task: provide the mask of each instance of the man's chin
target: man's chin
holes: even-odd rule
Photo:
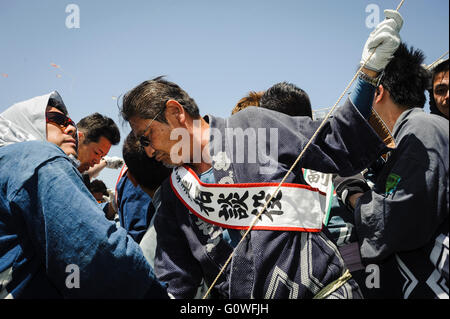
[[[175,164],[171,162],[167,162],[163,161],[161,163],[166,167],[170,169],[172,169],[183,165],[182,163],[178,164]]]

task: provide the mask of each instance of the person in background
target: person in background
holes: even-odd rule
[[[434,66],[432,70],[432,82],[431,80],[432,87],[429,91],[430,102],[430,109],[431,113],[444,117],[444,118],[449,119],[449,59],[441,61]]]
[[[131,132],[124,141],[123,150],[123,157],[126,165],[123,167],[116,186],[116,196],[120,225],[125,228],[137,243],[140,243],[144,235],[148,230],[154,217],[155,211],[155,203],[151,204],[155,199],[155,192],[164,179],[170,175],[171,170],[155,160],[146,156],[145,152],[134,136]]]
[[[98,113],[94,113],[81,119],[77,124],[79,141],[78,158],[80,162],[79,171],[84,174],[90,168],[94,167],[94,165],[99,164],[103,158],[107,155],[112,145],[117,145],[120,141],[120,132],[117,126],[112,119]]]
[[[253,91],[250,91],[248,95],[240,99],[233,109],[232,111],[232,115],[244,109],[249,106],[259,106],[260,104],[260,100],[262,96],[265,93],[262,91],[257,92]]]
[[[134,134],[130,133],[125,140],[123,148],[123,154],[126,164],[126,169],[122,178],[126,178],[125,183],[131,183],[133,187],[123,189],[128,193],[122,193],[122,200],[119,202],[125,201],[125,203],[120,205],[122,209],[120,212],[121,221],[134,221],[125,225],[127,229],[136,241],[139,242],[145,256],[153,268],[156,245],[156,231],[154,227],[154,220],[161,204],[159,187],[165,179],[169,177],[172,170],[154,159],[148,157]],[[138,205],[130,201],[133,192],[144,191],[150,200],[148,207],[143,207],[139,210],[134,207]],[[148,225],[144,232],[141,231],[142,225]]]

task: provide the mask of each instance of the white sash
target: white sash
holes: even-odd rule
[[[332,174],[324,173],[316,171],[309,169],[302,169],[305,181],[312,187],[318,189],[321,193],[325,193],[327,196],[320,196],[321,206],[325,213],[323,224],[327,226],[333,198],[334,192],[334,186],[332,182]]]
[[[171,185],[176,195],[191,212],[206,222],[225,228],[240,229],[248,229],[256,216],[264,206],[266,202],[277,188],[279,184],[275,183],[220,184],[206,184],[201,182],[196,174],[189,167],[179,167],[174,169],[171,175]],[[326,202],[327,194],[308,185],[290,184],[284,184],[275,198],[270,203],[265,213],[261,215],[253,230],[270,230],[316,232],[320,232],[323,226],[323,222],[327,212],[320,204]]]

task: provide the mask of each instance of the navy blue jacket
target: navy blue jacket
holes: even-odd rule
[[[128,236],[126,230],[107,220],[93,197],[83,183],[81,175],[61,149],[55,145],[47,142],[34,141],[18,143],[0,148],[0,279],[0,298],[140,298],[144,297],[167,298],[165,290],[157,281],[138,244]],[[78,286],[74,276],[78,276]]]
[[[347,270],[337,248],[325,232],[316,233],[270,231],[252,231],[249,237],[237,250],[232,262],[215,286],[222,297],[237,298],[312,298],[324,287],[340,277]],[[284,114],[260,108],[250,107],[225,120],[209,116],[210,132],[210,151],[215,179],[218,183],[231,182],[237,183],[280,182],[320,123],[305,117],[290,117]],[[209,286],[232,250],[223,238],[221,229],[216,226],[208,225],[189,213],[188,209],[177,199],[167,181],[162,185],[162,205],[155,221],[158,237],[158,244],[155,261],[155,271],[159,279],[169,284],[168,290],[176,297],[193,297],[203,279]],[[297,182],[302,179],[302,167],[328,173],[338,173],[344,176],[356,173],[369,165],[385,151],[386,147],[351,102],[347,101],[327,123],[286,182]],[[248,160],[241,162],[234,160],[238,154],[233,129],[257,128],[277,130],[277,154],[268,152],[273,142],[268,135],[263,143],[264,150],[258,150],[258,161],[254,163]],[[357,298],[362,297],[355,280],[350,280],[332,294],[329,298]]]

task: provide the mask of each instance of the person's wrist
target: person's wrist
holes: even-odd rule
[[[365,68],[361,68],[363,69],[361,71],[368,76],[372,78],[377,78],[379,74],[379,72],[376,72],[376,71]]]

